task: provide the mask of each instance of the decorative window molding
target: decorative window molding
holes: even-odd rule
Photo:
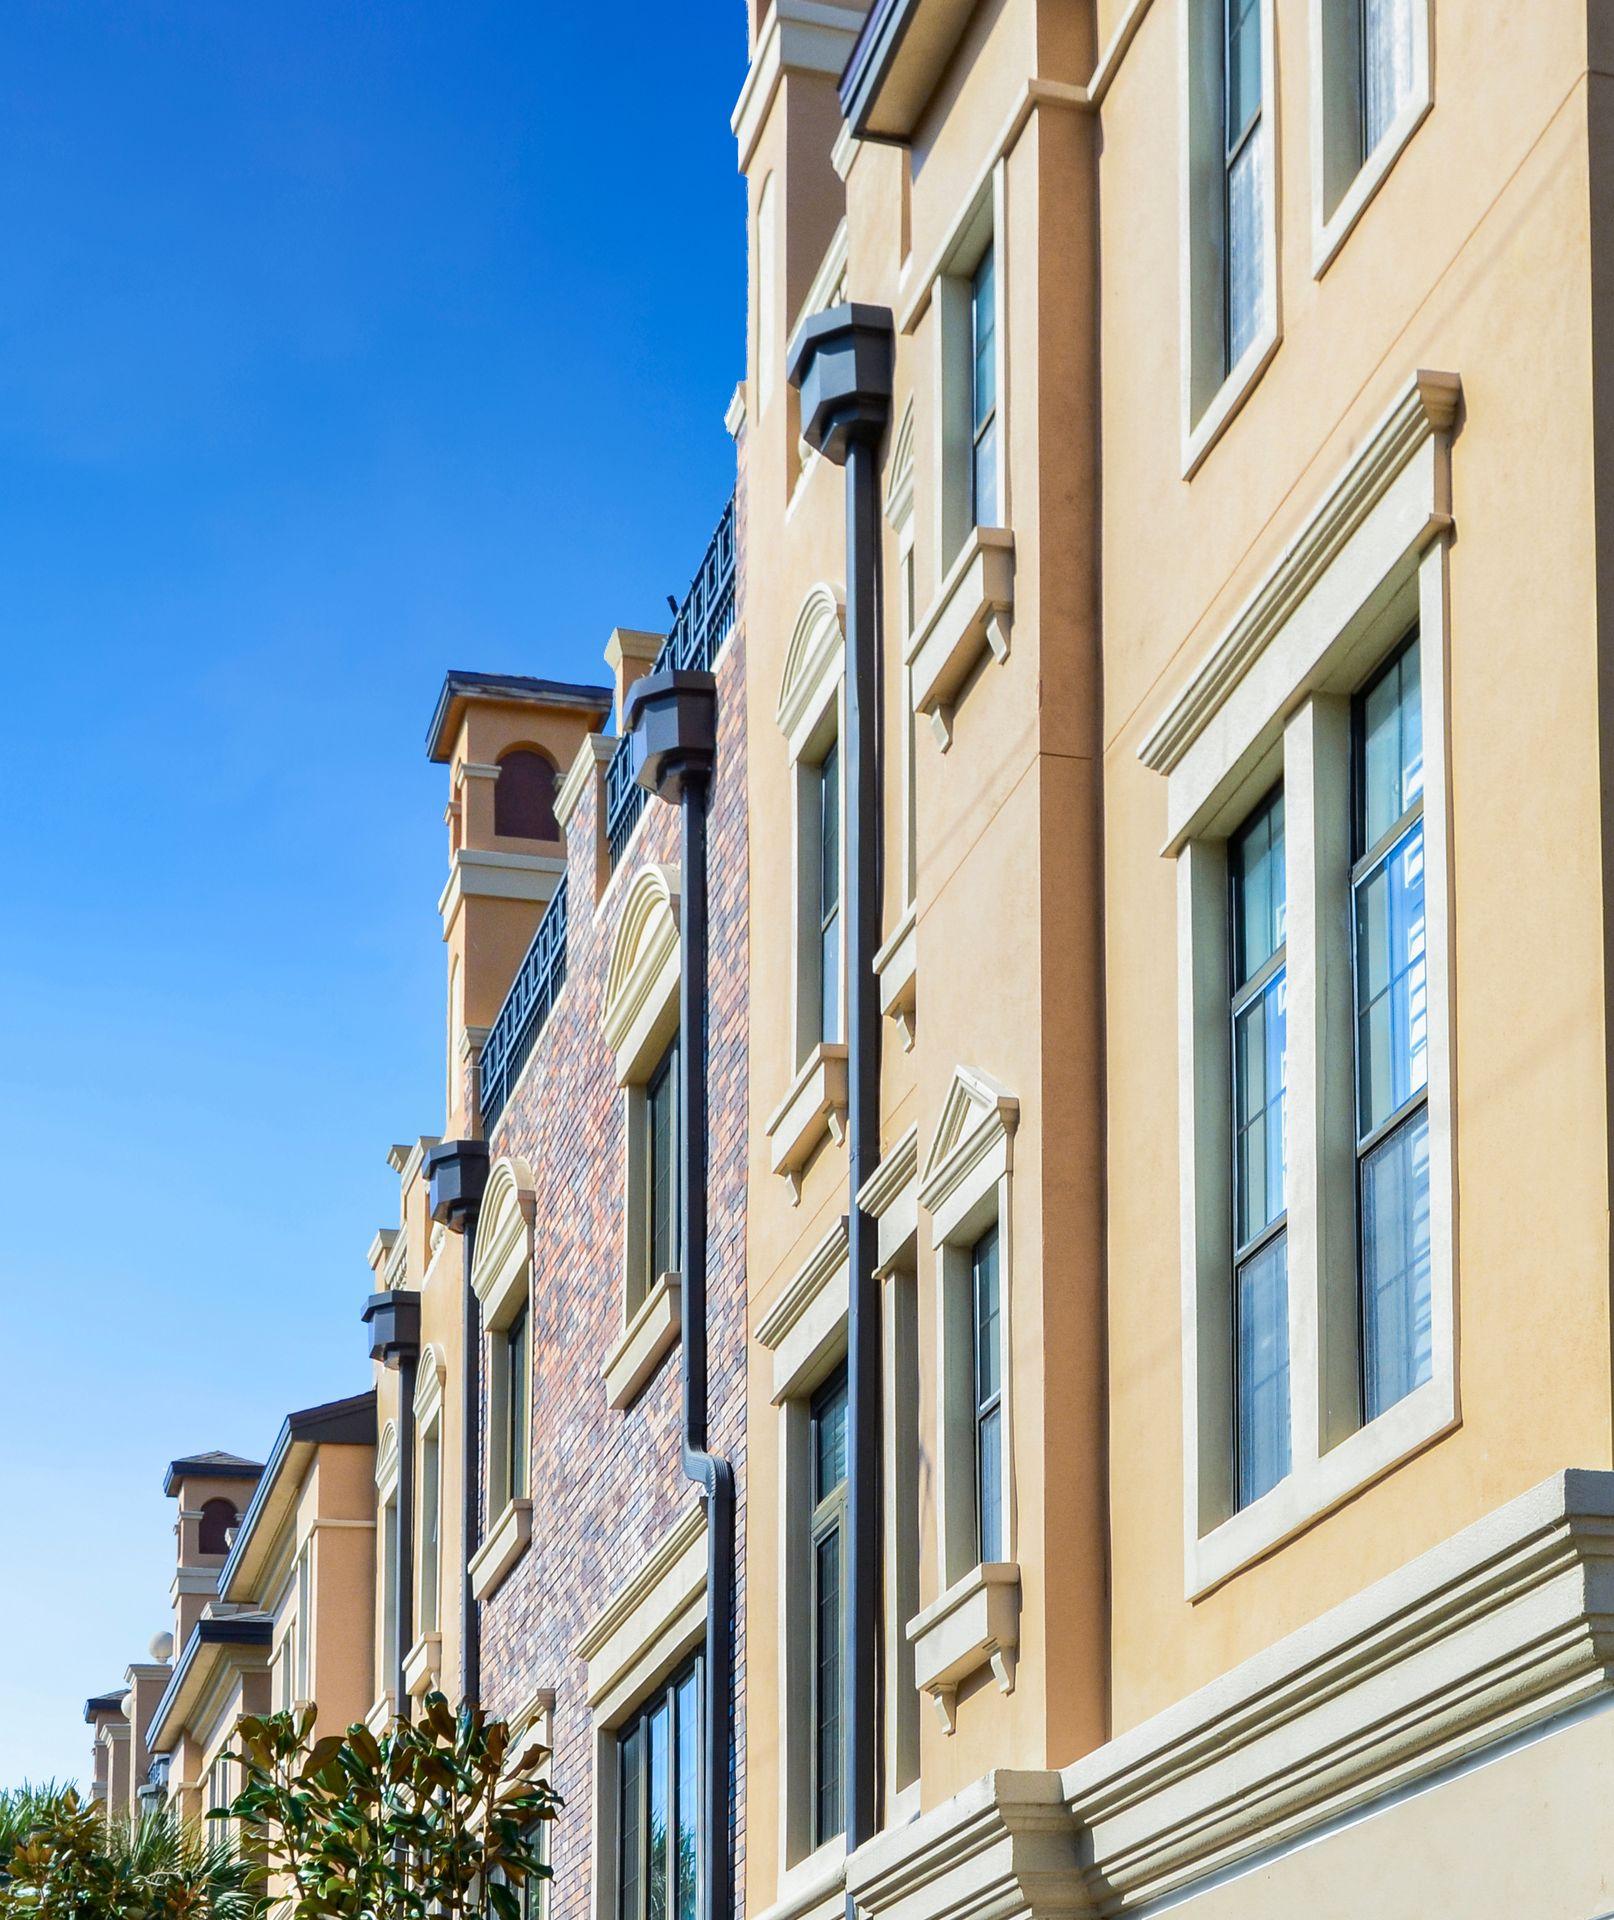
[[[406,1690],[411,1698],[418,1699],[438,1685],[441,1668],[441,1652],[442,1636],[437,1630],[419,1635],[406,1657],[403,1676]]]
[[[1451,533],[1450,436],[1461,393],[1455,376],[1417,373],[1140,749],[1144,763],[1168,775],[1169,854],[1178,857],[1186,1593],[1202,1595],[1449,1431],[1459,1418],[1456,1348],[1456,1217],[1451,966],[1450,800],[1446,775],[1447,537]],[[1350,885],[1350,698],[1416,627],[1421,656],[1432,1374],[1365,1425],[1359,1407],[1352,989],[1344,928]],[[1281,772],[1286,799],[1288,1279],[1290,1472],[1240,1511],[1231,1482],[1230,1304],[1226,838]]]
[[[704,1642],[708,1552],[704,1508],[694,1504],[686,1507],[586,1627],[573,1651],[586,1665],[585,1689],[594,1728],[594,1816],[592,1827],[593,1920],[618,1920],[618,1865],[620,1853],[620,1773],[616,1731],[656,1687],[671,1677]]]
[[[898,1022],[904,1051],[912,1051],[916,1029],[917,757],[913,675],[905,660],[917,626],[915,515],[915,408],[910,396],[899,422],[889,463],[885,512],[898,548],[894,590],[897,606],[887,629],[897,635],[903,660],[900,735],[902,912],[897,925],[874,959],[883,1015]]]
[[[887,466],[885,509],[886,520],[894,531],[899,531],[912,519],[914,506],[916,462],[916,430],[914,400],[909,396],[892,440],[892,447]]]
[[[525,1367],[529,1427],[534,1401],[531,1386],[533,1232],[536,1204],[535,1181],[529,1165],[519,1158],[501,1157],[490,1172],[484,1196],[471,1277],[472,1289],[481,1306],[484,1367],[488,1383],[484,1456],[487,1495],[492,1512],[485,1541],[470,1565],[473,1588],[478,1601],[490,1594],[524,1552],[531,1538],[531,1501],[524,1484],[512,1489],[509,1395],[512,1391],[501,1348],[513,1326],[524,1323],[528,1348]]]
[[[472,1559],[468,1568],[474,1599],[482,1602],[496,1589],[530,1544],[532,1525],[532,1500],[523,1496],[507,1500],[482,1545]]]
[[[1001,666],[1009,656],[1009,616],[1013,607],[1014,537],[1006,529],[975,527],[968,532],[932,606],[908,640],[905,656],[913,710],[928,717],[939,746],[944,752],[952,741],[954,707],[983,655],[989,654]]]
[[[375,1456],[374,1477],[378,1494],[384,1494],[396,1485],[399,1473],[399,1441],[396,1421],[388,1420],[382,1429]]]
[[[636,871],[623,897],[605,985],[602,1025],[606,1042],[613,1052],[618,1086],[626,1086],[645,1077],[663,1053],[677,1026],[680,942],[680,874],[676,865],[649,865]]]
[[[678,1275],[670,1270],[676,1255],[676,1220],[659,1236],[653,1216],[653,1165],[657,1150],[658,1087],[675,1100],[669,1139],[677,1149],[676,1068],[663,1067],[678,1033],[680,976],[680,876],[676,866],[654,865],[637,871],[624,894],[607,977],[602,1025],[623,1094],[624,1160],[623,1327],[603,1365],[609,1406],[622,1410],[638,1396],[679,1336],[681,1292]]]
[[[914,1246],[918,1225],[918,1124],[910,1126],[887,1150],[857,1195],[858,1204],[876,1220],[877,1252],[880,1273],[885,1273],[900,1254]]]
[[[1282,332],[1278,240],[1278,94],[1273,0],[1256,0],[1261,41],[1259,122],[1249,137],[1257,185],[1263,309],[1247,345],[1235,355],[1228,351],[1227,284],[1228,169],[1223,91],[1225,0],[1184,0],[1179,8],[1181,91],[1181,394],[1183,478],[1191,478],[1253,389],[1279,346]]]
[[[810,588],[797,615],[786,656],[775,716],[793,761],[809,750],[809,742],[836,701],[844,671],[844,593],[837,587],[821,581]]]
[[[776,1406],[813,1388],[844,1351],[848,1296],[848,1230],[845,1216],[841,1216],[794,1276],[785,1285],[757,1324],[755,1338],[773,1357],[772,1403]]]
[[[781,1102],[769,1118],[764,1131],[769,1142],[771,1170],[789,1180],[793,1202],[799,1203],[805,1167],[826,1137],[838,1143],[844,1138],[848,1105],[848,1053],[845,1044],[822,1043],[813,1049]]]
[[[1020,1104],[1004,1087],[976,1068],[956,1069],[919,1182],[919,1202],[929,1216],[937,1265],[938,1435],[936,1453],[938,1579],[940,1597],[909,1623],[917,1685],[933,1699],[949,1732],[959,1682],[989,1664],[1004,1691],[1012,1690],[1020,1588],[1016,1549],[1012,1367],[1012,1158]],[[995,1447],[995,1485],[979,1477],[988,1471],[979,1430],[975,1258],[984,1237],[993,1235],[999,1381]],[[982,1559],[987,1517],[996,1512],[1002,1521],[992,1530],[1002,1556]]]
[[[1399,106],[1374,139],[1363,97],[1364,56],[1361,35],[1365,0],[1310,0],[1310,104],[1313,276],[1321,278],[1433,105],[1432,0],[1398,0],[1398,25],[1404,28],[1404,71],[1395,77],[1400,89]]]
[[[440,1348],[429,1344],[421,1352],[417,1369],[413,1409],[417,1425],[423,1426],[436,1418],[441,1409],[446,1371],[446,1360]]]

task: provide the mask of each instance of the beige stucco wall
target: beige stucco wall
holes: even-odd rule
[[[1179,480],[1175,169],[1178,46],[1173,8],[1154,6],[1103,109],[1105,764],[1114,1721],[1128,1726],[1567,1462],[1610,1463],[1610,1414],[1601,845],[1583,11],[1572,4],[1512,13],[1446,3],[1436,8],[1436,106],[1321,282],[1312,279],[1305,6],[1279,3],[1282,346],[1246,405],[1190,483]],[[1263,575],[1395,391],[1421,366],[1459,373],[1465,400],[1454,442],[1449,691],[1456,995],[1460,1430],[1196,1606],[1182,1599],[1175,881],[1165,859],[1165,783],[1136,762],[1137,742]]]

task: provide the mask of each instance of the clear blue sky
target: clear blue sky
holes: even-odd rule
[[[114,1684],[166,1618],[172,1508],[160,1491],[169,1457],[213,1445],[262,1457],[286,1411],[367,1385],[361,1324],[366,1244],[398,1204],[385,1147],[440,1125],[443,971],[435,903],[444,871],[443,778],[421,749],[438,682],[448,665],[596,678],[610,627],[665,625],[665,595],[683,592],[733,478],[722,414],[742,364],[744,211],[728,117],[744,72],[739,0],[613,0],[7,0],[0,16],[0,649],[10,718],[0,775],[8,851],[0,965],[0,1069],[7,1218],[0,1245],[4,1388],[0,1403],[0,1782],[88,1773],[83,1698]]]

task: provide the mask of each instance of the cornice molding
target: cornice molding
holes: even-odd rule
[[[616,737],[592,732],[584,737],[573,760],[556,793],[554,805],[556,819],[563,833],[569,829],[572,818],[591,780],[599,781],[618,744]]]
[[[864,20],[866,5],[832,5],[825,0],[774,0],[755,48],[730,121],[737,144],[740,171],[747,171],[778,88],[787,73],[816,74],[834,82],[844,69]]]
[[[1433,437],[1444,444],[1454,424],[1462,393],[1457,374],[1419,370],[1368,436],[1210,654],[1152,727],[1137,750],[1139,759],[1152,770],[1169,775],[1209,725],[1229,695],[1422,446]],[[1423,545],[1451,528],[1449,473],[1442,473]]]
[[[940,1210],[995,1148],[1001,1145],[1006,1157],[1019,1117],[1019,1102],[1007,1089],[979,1069],[961,1065],[954,1073],[924,1168],[919,1197],[922,1206],[931,1214]]]
[[[848,1258],[848,1224],[843,1214],[814,1249],[798,1272],[788,1281],[756,1327],[756,1339],[767,1350],[776,1351]]]

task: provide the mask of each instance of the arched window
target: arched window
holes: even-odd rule
[[[556,768],[547,755],[530,748],[514,748],[501,758],[494,796],[494,829],[497,836],[549,840],[560,838],[554,810]]]
[[[231,1530],[236,1526],[239,1517],[237,1507],[227,1498],[217,1497],[205,1502],[201,1510],[198,1549],[203,1554],[225,1554],[229,1551]]]

